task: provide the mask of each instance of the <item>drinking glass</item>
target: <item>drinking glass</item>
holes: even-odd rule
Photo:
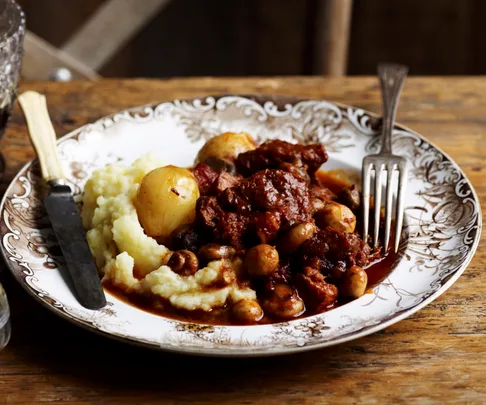
[[[19,5],[13,0],[0,0],[0,139],[3,134],[13,105],[16,99],[18,87],[18,81],[23,51],[23,42],[25,31],[25,16]]]
[[[10,313],[6,295],[4,290],[0,283],[0,351],[6,346],[10,338],[11,329],[10,326]]]
[[[0,0],[0,138],[2,137],[13,105],[16,99],[18,88],[18,82],[21,63],[23,52],[23,42],[25,31],[25,16],[19,5],[13,0]],[[6,295],[4,290],[0,283],[0,350],[4,348],[8,342],[10,337],[10,313]],[[0,154],[0,176],[3,175],[4,167],[3,158]]]

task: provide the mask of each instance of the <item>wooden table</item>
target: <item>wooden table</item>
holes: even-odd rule
[[[417,314],[376,334],[335,347],[286,357],[229,360],[187,357],[154,352],[129,346],[91,334],[55,316],[39,305],[19,287],[1,264],[1,277],[10,299],[12,310],[13,335],[10,344],[0,355],[0,404],[34,404],[48,402],[70,404],[170,404],[183,403],[206,404],[414,404],[486,404],[486,257],[483,238],[475,257],[464,274],[448,292]],[[157,81],[135,80],[104,80],[97,82],[47,83],[23,83],[21,90],[33,89],[47,94],[50,111],[58,134],[62,135],[79,126],[126,107],[176,98],[219,93],[279,93],[326,99],[354,105],[380,113],[380,92],[375,78],[355,78],[333,79],[301,78],[202,79]],[[486,78],[409,78],[403,93],[398,119],[436,143],[459,163],[474,185],[484,206],[486,199]],[[2,184],[2,192],[20,167],[35,155],[27,137],[24,120],[16,107],[2,145],[8,166]]]

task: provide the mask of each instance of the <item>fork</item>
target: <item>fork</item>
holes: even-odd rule
[[[408,67],[398,64],[379,64],[378,68],[383,104],[383,121],[382,128],[381,149],[379,153],[367,156],[363,159],[362,174],[363,206],[363,240],[368,240],[370,202],[370,192],[371,174],[374,170],[374,221],[373,246],[377,248],[379,239],[382,190],[382,181],[386,171],[387,179],[386,183],[385,218],[385,233],[383,247],[387,252],[390,239],[393,210],[393,173],[398,170],[398,187],[396,201],[396,211],[394,242],[394,249],[397,253],[399,245],[404,213],[404,200],[408,169],[406,158],[392,153],[392,133],[394,126],[399,97],[408,71]]]

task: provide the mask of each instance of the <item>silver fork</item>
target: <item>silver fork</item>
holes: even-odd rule
[[[367,156],[363,159],[362,174],[363,206],[363,239],[368,240],[370,201],[370,194],[371,172],[375,172],[374,197],[374,225],[373,246],[377,248],[379,236],[381,206],[382,182],[385,170],[387,173],[385,211],[385,233],[383,245],[387,252],[390,239],[393,210],[393,191],[392,183],[394,171],[398,171],[398,187],[396,201],[396,209],[394,251],[397,252],[399,245],[404,213],[404,198],[407,179],[407,162],[406,158],[392,154],[392,135],[399,98],[408,70],[406,66],[395,64],[379,64],[378,69],[378,74],[380,81],[383,103],[383,115],[381,151],[377,154]]]

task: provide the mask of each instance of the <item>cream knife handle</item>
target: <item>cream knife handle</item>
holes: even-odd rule
[[[43,178],[46,183],[50,183],[61,182],[65,178],[56,148],[56,135],[49,116],[45,96],[33,91],[28,91],[21,94],[18,98],[18,100],[26,118],[27,123],[31,140],[36,151],[40,164]]]

